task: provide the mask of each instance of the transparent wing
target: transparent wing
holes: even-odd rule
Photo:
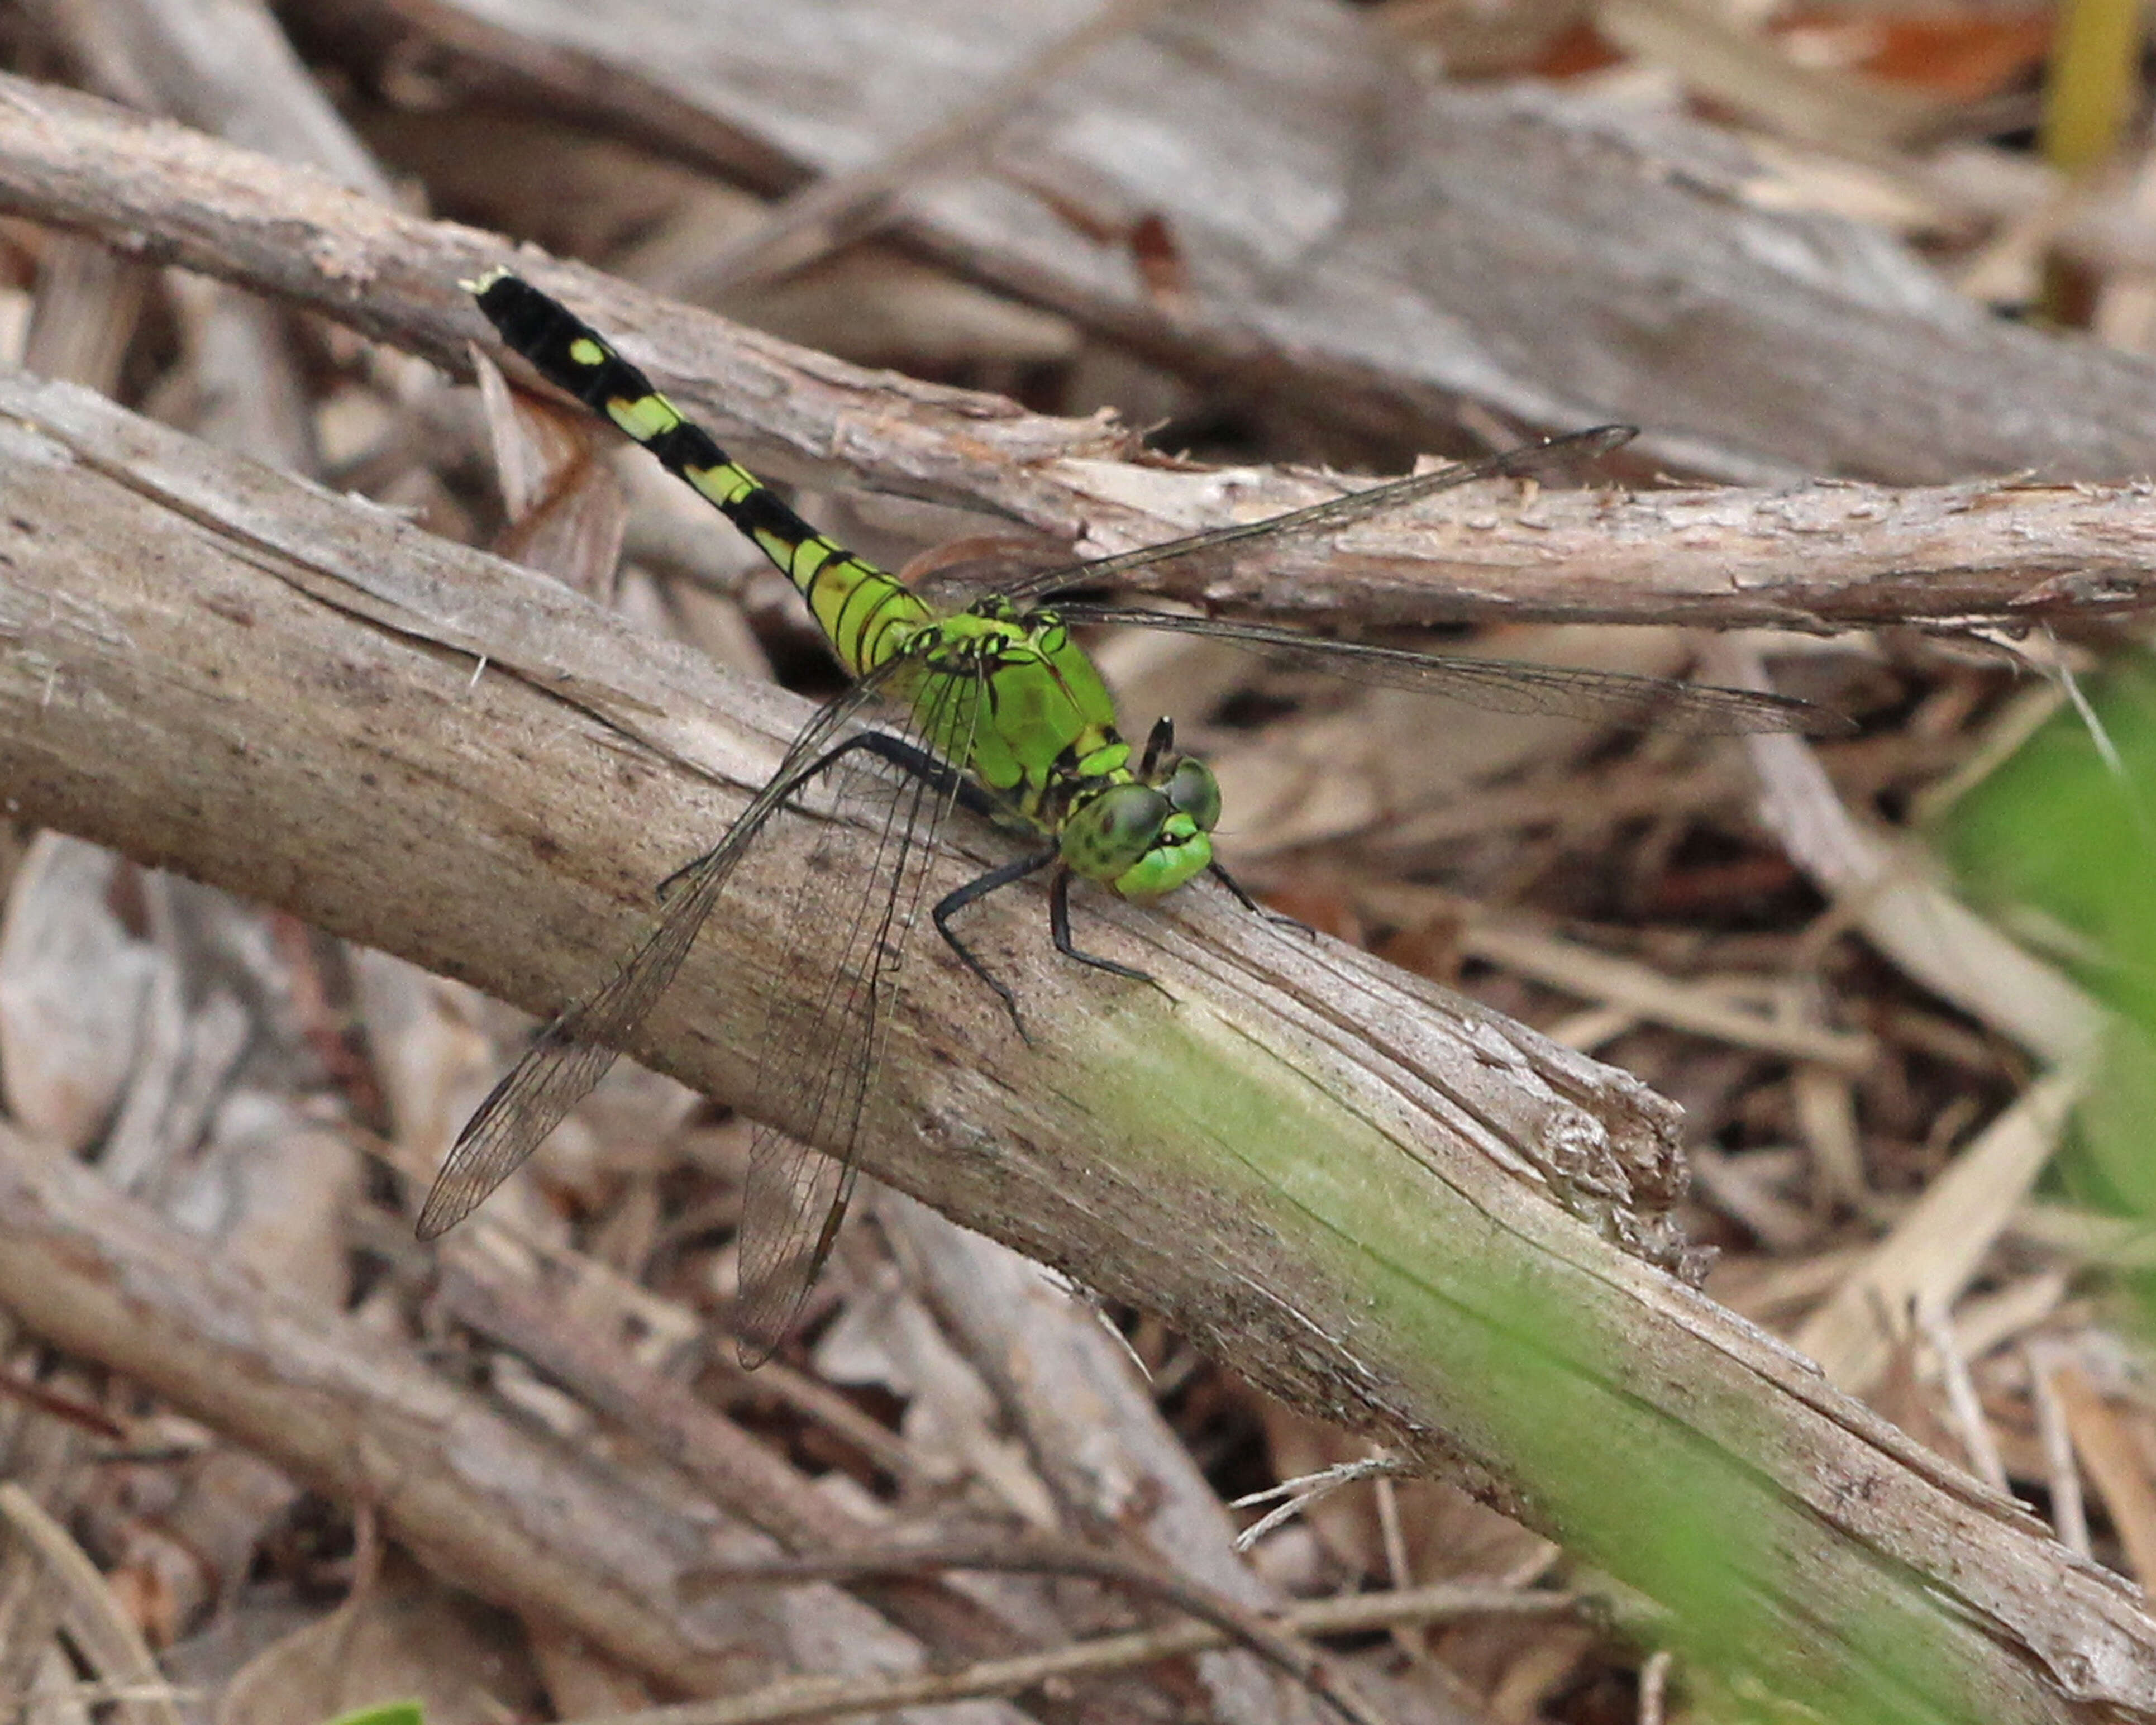
[[[1820,735],[1844,735],[1856,728],[1845,716],[1812,703],[1774,694],[1616,672],[1419,652],[1371,644],[1333,642],[1266,625],[1127,608],[1070,604],[1056,608],[1066,621],[1133,625],[1224,640],[1287,663],[1351,680],[1404,690],[1501,711],[1547,715],[1697,734],[1717,735],[1794,732]]]
[[[741,1290],[735,1319],[738,1354],[745,1367],[761,1365],[783,1343],[831,1250],[855,1186],[863,1127],[872,1110],[906,943],[919,920],[939,834],[957,798],[960,775],[946,768],[936,778],[917,776],[857,752],[833,770],[839,806],[860,806],[870,788],[882,801],[873,860],[865,870],[809,858],[794,895],[792,927],[808,931],[842,927],[836,962],[766,989],[767,1020],[758,1054],[752,1107],[762,1118],[788,1126],[760,1125],[752,1142],[740,1241]],[[955,760],[971,758],[971,737],[950,737],[943,716],[961,701],[978,715],[970,676],[950,672],[934,679],[913,726],[883,727],[950,739]]]
[[[1015,602],[1039,599],[1067,588],[1122,580],[1135,570],[1165,562],[1194,560],[1253,539],[1277,540],[1339,528],[1436,495],[1491,478],[1523,475],[1563,462],[1593,460],[1637,435],[1636,427],[1612,424],[1549,439],[1476,460],[1388,482],[1283,514],[1186,536],[1116,555],[1040,571],[997,586],[998,593]]]
[[[467,1216],[514,1171],[597,1084],[673,978],[741,859],[805,773],[880,690],[902,660],[891,660],[820,710],[792,742],[778,768],[715,847],[671,879],[659,921],[604,984],[564,1009],[546,1026],[466,1123],[428,1194],[416,1227],[419,1238],[433,1240]]]

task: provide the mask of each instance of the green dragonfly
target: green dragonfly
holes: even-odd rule
[[[817,531],[683,415],[601,336],[558,302],[504,269],[466,285],[507,347],[645,448],[724,514],[793,582],[853,683],[815,714],[718,844],[662,884],[659,919],[608,980],[556,1015],[468,1121],[421,1210],[420,1236],[438,1237],[483,1202],[596,1084],[673,978],[742,857],[788,800],[826,774],[840,804],[877,797],[877,859],[867,877],[811,867],[803,876],[796,920],[845,930],[839,963],[822,987],[767,986],[752,1111],[793,1128],[759,1127],[752,1141],[742,1217],[737,1336],[745,1363],[767,1358],[786,1336],[830,1250],[852,1192],[905,944],[923,905],[936,837],[954,808],[969,809],[1021,840],[1021,852],[929,906],[929,919],[963,965],[998,996],[1023,1038],[1017,999],[957,935],[955,914],[1004,886],[1047,871],[1051,940],[1068,959],[1127,979],[1151,982],[1143,972],[1082,950],[1071,936],[1069,893],[1075,879],[1143,903],[1209,873],[1255,910],[1212,855],[1221,793],[1209,768],[1175,749],[1170,721],[1158,721],[1141,750],[1121,737],[1111,699],[1072,625],[1129,624],[1218,639],[1345,676],[1493,707],[1722,733],[1848,729],[1840,716],[1785,696],[1605,672],[1422,654],[1383,645],[1336,643],[1255,624],[1086,603],[1045,607],[1039,601],[1149,567],[1342,526],[1453,488],[1615,448],[1634,433],[1609,425],[1349,494],[1284,515],[1008,580],[961,609],[941,608]]]

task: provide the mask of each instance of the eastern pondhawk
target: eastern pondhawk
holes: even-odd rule
[[[865,776],[880,780],[877,862],[867,880],[807,871],[796,921],[845,929],[842,959],[820,987],[767,983],[753,1109],[791,1127],[759,1127],[752,1141],[741,1238],[740,1351],[753,1364],[778,1348],[828,1254],[850,1199],[904,943],[919,915],[937,834],[954,806],[965,806],[1026,840],[1024,853],[941,898],[929,916],[955,953],[1001,1000],[1023,1037],[1016,999],[953,932],[952,916],[993,891],[1048,870],[1053,943],[1071,960],[1141,982],[1144,973],[1079,949],[1070,935],[1068,889],[1076,877],[1142,902],[1209,871],[1250,905],[1211,854],[1221,796],[1209,768],[1175,750],[1169,721],[1157,722],[1142,751],[1118,736],[1112,701],[1070,625],[1123,623],[1219,639],[1346,676],[1496,707],[1723,733],[1846,729],[1838,714],[1773,695],[1605,672],[1434,655],[1372,644],[1332,643],[1260,624],[1089,603],[1040,607],[1049,595],[1276,536],[1332,529],[1486,477],[1517,475],[1562,454],[1591,458],[1625,441],[1631,429],[1609,425],[1371,488],[1286,514],[1009,581],[960,610],[942,609],[815,531],[653,388],[648,378],[562,305],[503,269],[467,285],[507,347],[646,448],[729,518],[795,585],[854,684],[819,711],[721,840],[662,885],[660,918],[608,981],[551,1021],[465,1125],[421,1212],[420,1236],[434,1238],[468,1214],[545,1138],[604,1073],[675,973],[741,859],[786,800],[829,772],[843,803]]]

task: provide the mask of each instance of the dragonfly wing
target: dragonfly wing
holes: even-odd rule
[[[752,1141],[741,1234],[741,1291],[734,1319],[737,1357],[751,1370],[767,1360],[784,1342],[832,1249],[855,1189],[859,1165],[857,1147],[850,1147],[843,1158],[824,1155],[776,1127],[759,1127]]]
[[[1034,572],[1002,585],[997,592],[1014,602],[1036,600],[1069,588],[1124,580],[1135,570],[1164,563],[1194,561],[1255,539],[1280,542],[1338,529],[1447,491],[1491,478],[1525,475],[1559,463],[1594,459],[1635,437],[1636,427],[1606,425],[1535,443],[1476,460],[1386,482],[1282,514],[1188,536],[1119,554]]]
[[[422,1240],[437,1239],[469,1215],[509,1177],[604,1076],[619,1055],[613,1041],[630,1033],[672,977],[728,873],[716,850],[691,866],[695,886],[675,900],[659,924],[605,986],[550,1020],[467,1122],[429,1193],[416,1225]]]
[[[957,796],[957,774],[924,779],[858,751],[833,768],[839,805],[875,809],[875,855],[866,870],[811,855],[795,892],[792,927],[807,932],[839,929],[834,956],[769,987],[752,1108],[763,1121],[752,1142],[740,1240],[741,1288],[735,1322],[739,1357],[751,1368],[769,1358],[785,1339],[829,1253],[855,1187],[865,1124],[872,1118],[906,942],[921,917],[940,832]],[[946,742],[955,761],[971,757],[971,737],[952,734],[943,711],[979,712],[983,705],[963,675],[938,672],[933,698],[917,706],[916,722],[900,727],[917,747],[930,735]]]
[[[513,1069],[497,1084],[465,1127],[428,1195],[416,1228],[423,1240],[437,1238],[471,1213],[527,1158],[603,1076],[672,980],[738,863],[787,796],[861,708],[876,696],[886,678],[873,674],[822,708],[792,742],[779,767],[715,847],[671,880],[659,920],[604,985],[567,1008],[542,1029]]]
[[[1799,732],[1842,736],[1856,727],[1845,716],[1811,702],[1764,692],[1617,672],[1415,651],[1370,644],[1329,641],[1266,625],[1127,608],[1070,605],[1057,608],[1066,621],[1134,625],[1220,639],[1291,665],[1357,682],[1401,689],[1499,711],[1558,716],[1705,735]]]

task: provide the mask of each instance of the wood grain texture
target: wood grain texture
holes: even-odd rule
[[[1150,912],[1087,902],[1089,942],[1160,978],[1169,999],[1055,963],[1034,896],[981,920],[982,946],[1034,1008],[1040,1045],[1015,1045],[994,1005],[928,942],[914,952],[870,1168],[952,1216],[1152,1310],[1261,1384],[1463,1480],[1642,1588],[1657,1584],[1652,1548],[1609,1538],[1614,1497],[1651,1517],[1672,1455],[1695,1492],[1760,1536],[1733,1574],[1763,1627],[1741,1654],[1774,1676],[1867,1680],[1877,1648],[1914,1648],[1917,1715],[2056,1720],[2156,1709],[2156,1633],[2123,1584],[2073,1562],[2040,1525],[1828,1387],[1805,1363],[1646,1262],[1670,1190],[1671,1111],[1631,1080],[1352,951],[1281,933],[1203,894]],[[147,424],[85,393],[11,377],[0,393],[0,782],[11,816],[62,827],[246,892],[542,1011],[589,983],[647,912],[649,884],[714,834],[800,711],[503,564]],[[720,1098],[742,1096],[754,1010],[742,976],[815,962],[816,935],[788,918],[807,818],[786,822],[744,875],[636,1051]]]

